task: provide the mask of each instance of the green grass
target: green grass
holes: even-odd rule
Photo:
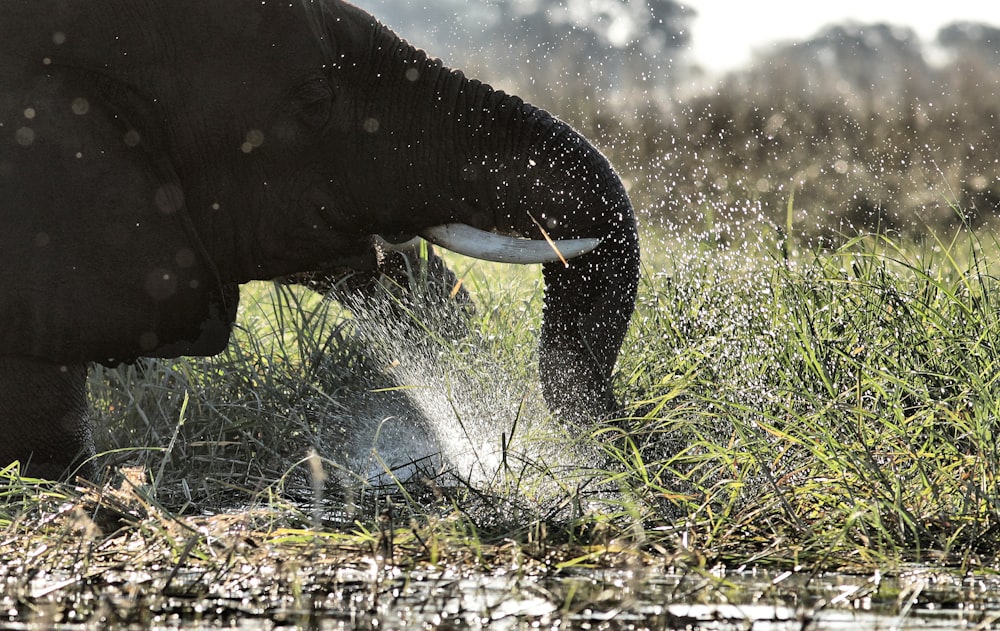
[[[22,481],[10,473],[0,476],[0,520],[8,549],[26,532],[38,537],[51,530],[37,525],[70,504],[94,517],[97,505],[111,505],[112,525],[141,530],[183,558],[193,553],[162,522],[190,529],[199,514],[223,512],[285,542],[276,532],[308,533],[374,553],[386,544],[407,546],[407,562],[432,562],[459,554],[485,564],[508,545],[560,567],[616,562],[624,554],[695,568],[720,564],[890,571],[912,561],[971,569],[998,564],[998,379],[997,244],[965,231],[905,244],[886,236],[858,236],[834,250],[793,249],[777,235],[739,247],[647,236],[645,269],[636,316],[619,362],[617,386],[629,416],[583,430],[552,423],[540,402],[532,365],[542,286],[536,270],[502,268],[449,259],[477,302],[466,337],[449,341],[435,335],[435,316],[422,313],[404,327],[358,327],[344,309],[305,290],[258,283],[245,291],[239,329],[227,351],[216,358],[154,361],[92,373],[91,389],[99,440],[109,464],[139,466],[145,481],[130,499]],[[411,441],[405,422],[444,407],[460,436],[488,436],[479,473],[434,461],[394,462],[373,447],[386,431]],[[59,537],[80,526],[63,525]]]
[[[732,562],[804,563],[813,566],[891,566],[905,561],[942,562],[968,567],[995,562],[997,551],[997,426],[998,322],[994,273],[996,245],[964,232],[946,242],[936,239],[904,246],[885,236],[855,238],[832,252],[800,252],[792,258],[748,258],[746,252],[719,251],[647,280],[633,341],[641,341],[641,352],[625,352],[621,367],[628,397],[647,400],[625,431],[610,431],[609,448],[623,465],[623,481],[644,503],[659,496],[674,546]]]

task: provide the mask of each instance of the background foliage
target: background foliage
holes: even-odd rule
[[[781,43],[759,54],[752,65],[712,78],[685,57],[695,11],[673,1],[494,0],[459,9],[447,1],[418,6],[381,0],[367,0],[363,4],[405,37],[475,75],[562,116],[603,147],[630,184],[633,198],[649,224],[684,230],[722,229],[718,224],[754,222],[783,226],[787,203],[794,191],[799,232],[826,242],[839,233],[894,230],[910,236],[964,222],[977,226],[990,223],[1000,208],[1000,166],[994,150],[1000,140],[1000,30],[988,24],[956,23],[943,26],[933,42],[922,41],[912,30],[890,24],[845,23],[826,27],[807,40]]]

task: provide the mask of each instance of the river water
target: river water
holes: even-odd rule
[[[509,566],[487,572],[464,568],[402,572],[394,568],[361,563],[315,572],[303,565],[303,580],[295,588],[275,590],[263,573],[249,572],[242,589],[232,580],[224,591],[217,591],[204,574],[174,575],[170,589],[140,595],[128,588],[129,576],[123,572],[120,589],[110,584],[88,597],[90,614],[73,622],[57,602],[60,585],[35,583],[33,592],[57,597],[48,607],[44,596],[23,607],[7,601],[0,623],[3,629],[262,629],[376,630],[387,629],[604,629],[608,630],[695,629],[774,631],[841,629],[845,630],[992,629],[1000,622],[1000,580],[994,577],[960,577],[920,566],[893,577],[753,570],[688,573],[642,567],[634,569],[578,569],[546,572],[541,576]],[[126,620],[114,614],[132,609]]]
[[[390,587],[386,598],[367,619],[321,624],[321,628],[342,629],[359,622],[363,628],[445,628],[536,629],[545,628],[618,629],[745,629],[761,630],[846,629],[854,630],[992,628],[1000,618],[1000,582],[992,578],[961,578],[921,568],[892,577],[760,571],[710,572],[695,575],[645,569],[636,571],[618,570],[579,570],[553,578],[534,580],[514,574],[427,577],[414,581],[412,576]]]

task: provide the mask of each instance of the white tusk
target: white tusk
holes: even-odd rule
[[[599,238],[584,238],[568,240],[550,241],[517,238],[495,234],[460,223],[451,223],[428,228],[419,233],[422,237],[431,242],[454,252],[487,261],[526,264],[556,262],[582,255],[596,248],[601,243]]]

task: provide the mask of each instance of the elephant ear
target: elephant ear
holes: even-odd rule
[[[235,291],[221,285],[188,217],[183,190],[149,121],[156,120],[146,102],[120,82],[74,69],[48,67],[43,74],[0,69],[0,355],[25,355],[60,361],[129,360],[139,356],[167,356],[216,353],[225,345],[235,310]]]

